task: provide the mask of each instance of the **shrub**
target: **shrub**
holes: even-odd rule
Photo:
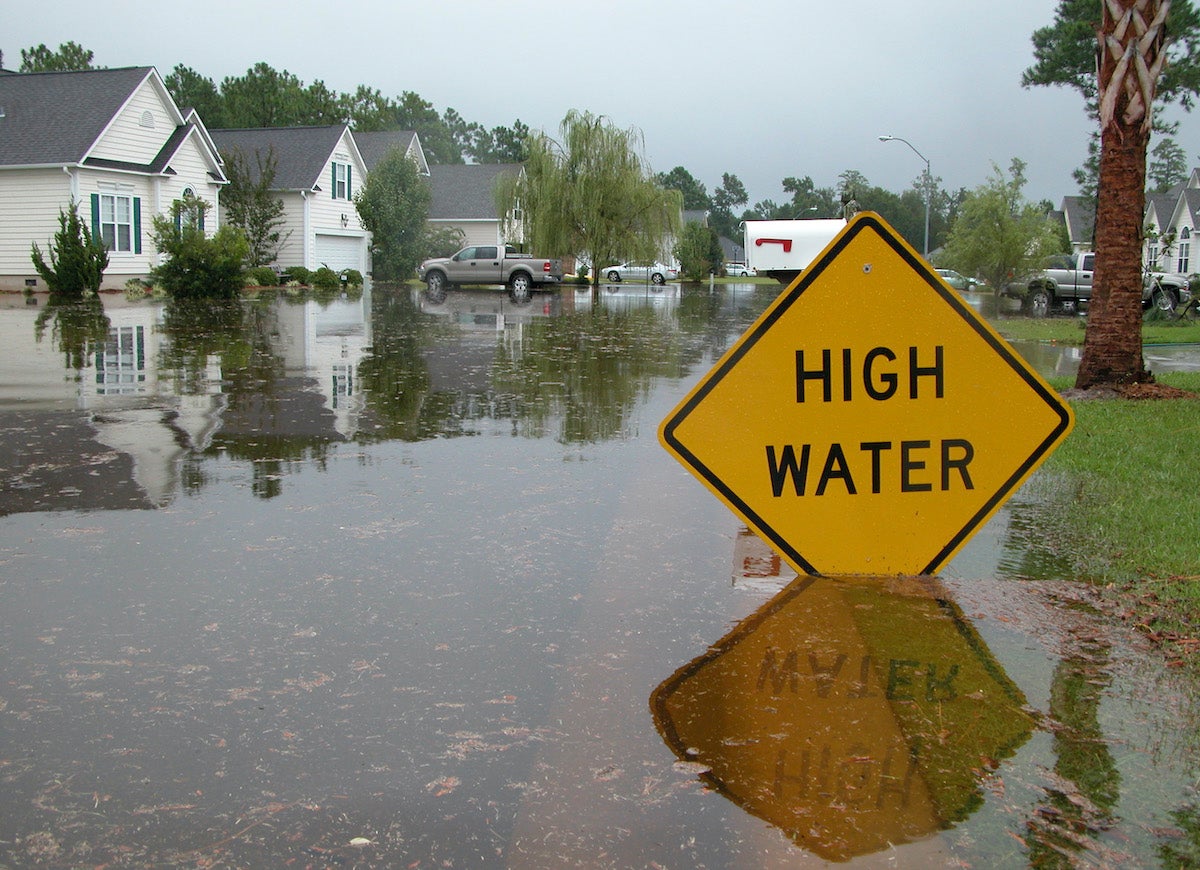
[[[153,286],[139,278],[129,278],[124,285],[124,292],[125,298],[133,301],[150,297],[153,292]]]
[[[322,290],[335,290],[340,288],[341,284],[340,276],[327,266],[323,265],[312,274],[311,283],[313,287]]]
[[[294,282],[301,285],[309,285],[312,281],[312,273],[306,268],[302,266],[291,266],[284,270],[286,278],[286,283],[290,285]]]
[[[279,282],[278,276],[274,269],[268,266],[258,266],[251,268],[248,272],[248,277],[251,284],[255,286],[268,287],[277,286]]]
[[[233,298],[239,295],[244,283],[244,262],[248,253],[248,244],[243,233],[230,225],[222,226],[210,239],[203,230],[203,215],[210,205],[196,197],[188,195],[172,203],[171,216],[159,215],[154,218],[153,238],[157,247],[169,259],[151,271],[151,278],[173,298]]]
[[[68,211],[59,210],[59,230],[49,251],[50,263],[46,263],[36,242],[32,244],[31,258],[36,270],[46,284],[51,294],[60,298],[81,299],[86,292],[97,293],[109,261],[107,252],[101,240],[93,238],[89,229],[79,216],[76,203],[72,201]]]
[[[349,287],[361,287],[364,281],[362,273],[355,269],[345,269],[341,274],[341,280],[343,284]]]

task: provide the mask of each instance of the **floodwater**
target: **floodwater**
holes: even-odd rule
[[[569,288],[516,307],[498,293],[457,291],[435,307],[411,291],[382,289],[324,300],[269,298],[235,309],[191,309],[107,298],[103,309],[53,310],[5,299],[0,329],[0,867],[803,867],[835,862],[864,867],[1195,866],[1200,859],[1196,714],[1190,691],[1132,629],[1103,617],[1089,589],[1069,576],[1063,546],[1039,536],[1039,515],[1064,485],[1040,471],[936,578],[862,581],[797,578],[657,444],[656,426],[771,299],[775,287],[729,285],[715,288]]]

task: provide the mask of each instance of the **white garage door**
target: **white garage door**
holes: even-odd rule
[[[354,269],[365,273],[365,238],[358,236],[345,236],[325,234],[317,234],[315,244],[316,266],[326,265],[335,271],[340,272],[345,269]]]

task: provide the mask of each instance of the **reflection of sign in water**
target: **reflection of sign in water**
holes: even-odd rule
[[[877,216],[864,212],[852,220],[818,260],[769,307],[661,425],[660,440],[673,455],[803,574],[932,574],[953,555],[1071,430],[1071,411],[1044,381]]]
[[[1029,738],[1032,724],[1019,689],[1004,674],[975,632],[931,579],[872,578],[852,581],[801,577],[738,626],[705,655],[681,669],[653,692],[651,705],[659,731],[678,757],[706,766],[705,779],[744,809],[777,826],[797,843],[830,860],[843,860],[921,838],[964,818],[981,802],[980,777]]]

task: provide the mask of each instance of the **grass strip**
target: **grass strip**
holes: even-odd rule
[[[991,324],[1002,336],[1011,341],[1025,340],[1070,345],[1082,345],[1085,337],[1084,319],[1080,317],[1054,317],[1044,318],[1009,317],[990,320]],[[1180,321],[1148,320],[1142,324],[1143,345],[1200,343],[1200,321]]]
[[[1057,534],[1067,533],[1079,545],[1075,557],[1081,578],[1124,588],[1136,600],[1163,611],[1157,615],[1175,631],[1192,632],[1200,623],[1200,466],[1195,445],[1200,441],[1200,402],[1200,398],[1161,400],[1095,399],[1071,401],[1077,420],[1074,432],[1043,466],[1048,473],[1065,476],[1070,482],[1059,513],[1064,528],[1053,530]],[[1200,373],[1169,373],[1158,376],[1158,382],[1200,393]],[[1051,379],[1051,385],[1062,390],[1073,385],[1070,378]]]

